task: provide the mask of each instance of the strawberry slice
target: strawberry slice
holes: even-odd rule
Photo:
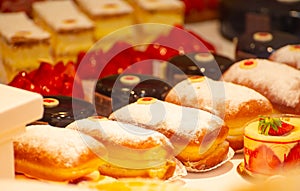
[[[249,161],[248,168],[255,172],[261,173],[264,174],[272,174],[276,172],[277,170],[281,168],[282,164],[278,157],[275,154],[272,150],[272,149],[268,147],[265,145],[261,145],[261,146],[255,149],[253,153],[257,153],[256,154],[252,156],[250,155]]]
[[[277,136],[281,136],[286,134],[293,130],[295,127],[292,125],[283,121],[279,118],[266,117],[262,116],[261,116],[259,120],[259,126],[258,128],[260,133],[266,135]]]
[[[282,121],[281,120],[281,125],[276,131],[274,128],[270,128],[269,133],[267,134],[274,136],[279,136],[284,135],[288,133],[294,129],[295,127],[293,125],[286,123]]]
[[[293,168],[298,167],[299,169],[300,165],[300,143],[297,143],[290,151],[288,155],[285,159],[284,162],[284,166],[288,168]]]

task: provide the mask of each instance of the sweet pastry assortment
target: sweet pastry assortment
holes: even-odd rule
[[[251,122],[245,127],[245,133],[244,164],[246,172],[252,176],[257,176],[286,175],[295,175],[299,174],[299,169],[300,159],[299,157],[300,141],[299,131],[300,127],[300,120],[299,116],[291,115],[269,115],[267,116],[262,116]]]
[[[39,67],[39,60],[42,59],[51,60],[50,49],[50,34],[42,29],[31,20],[25,13],[21,12],[17,12],[13,13],[0,13],[0,50],[1,60],[5,71],[0,71],[0,78],[5,80],[10,81],[20,70],[29,71],[35,69]]]
[[[229,149],[229,144],[225,140],[228,134],[228,128],[222,119],[210,113],[205,111],[173,104],[150,97],[145,97],[139,99],[135,102],[125,106],[113,112],[109,117],[110,119],[132,124],[157,131],[165,135],[171,141],[175,148],[176,157],[186,166],[189,171],[198,171],[208,169],[223,161],[227,156]]]
[[[0,13],[1,57],[6,72],[0,71],[0,79],[5,75],[10,79],[8,85],[38,93],[43,96],[43,115],[35,121],[28,122],[25,132],[13,137],[14,162],[16,179],[31,179],[36,183],[42,181],[66,184],[76,184],[75,189],[108,190],[122,189],[127,190],[153,189],[166,190],[186,190],[175,182],[190,173],[205,173],[221,166],[237,154],[242,155],[242,162],[236,170],[244,177],[263,180],[276,176],[282,177],[299,174],[300,160],[300,116],[300,103],[299,38],[288,33],[272,29],[267,15],[248,13],[241,19],[262,21],[259,26],[252,27],[251,22],[246,22],[245,33],[240,33],[236,46],[236,59],[232,60],[219,54],[214,46],[194,32],[183,27],[188,1],[172,0],[100,0],[35,1],[27,12],[8,13]],[[136,23],[161,23],[173,25],[159,35],[153,35],[151,30],[141,34],[151,33],[150,37],[145,36],[146,43],[133,43],[123,39],[113,41],[103,49],[89,49],[96,41],[119,28],[129,26]],[[223,36],[235,35],[234,23],[230,26],[226,23],[229,18],[225,17],[221,19]],[[87,99],[84,82],[95,81],[92,101]],[[230,1],[221,1],[223,6],[231,5]],[[285,10],[295,3],[284,4]],[[226,12],[226,7],[222,7],[221,13]]]
[[[199,76],[193,76],[176,84],[168,93],[165,99],[165,101],[179,105],[205,110],[221,117],[229,128],[229,132],[227,138],[226,138],[231,148],[235,150],[239,150],[243,149],[243,143],[244,125],[248,122],[260,115],[272,113],[273,109],[269,100],[259,93],[254,90],[241,85],[234,84],[229,82],[213,80],[207,77]]]

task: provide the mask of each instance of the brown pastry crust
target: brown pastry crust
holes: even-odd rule
[[[102,175],[110,176],[116,178],[134,178],[138,177],[145,178],[157,178],[162,180],[166,180],[172,177],[174,174],[176,167],[176,163],[175,161],[168,160],[165,164],[159,167],[155,167],[147,169],[128,169],[115,166],[108,163],[102,163],[104,164],[99,166],[99,171],[100,171]]]
[[[183,161],[184,165],[191,168],[199,170],[203,170],[211,168],[217,165],[226,159],[227,155],[229,151],[229,144],[226,140],[218,145],[214,147],[213,147],[206,152],[206,157],[203,157],[194,162],[192,161]],[[195,148],[193,149],[198,149],[193,151],[195,152],[199,152],[199,148]]]
[[[28,127],[25,133],[19,136],[14,139],[15,170],[17,173],[22,173],[30,177],[41,179],[56,181],[70,181],[89,174],[97,169],[102,160],[97,155],[106,154],[106,150],[102,144],[91,137],[79,133],[70,129],[57,128],[47,125],[33,125]]]

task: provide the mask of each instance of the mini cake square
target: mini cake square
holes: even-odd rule
[[[50,51],[51,48],[50,43],[50,34],[40,28],[30,19],[26,16],[25,12],[17,12],[13,13],[0,13],[0,37],[1,35],[0,44],[0,53],[3,65],[6,72],[6,78],[2,80],[9,82],[18,72],[22,70],[29,71],[35,69],[39,67],[39,60],[44,59],[51,60],[51,56]]]
[[[173,25],[182,25],[184,22],[184,14],[185,6],[183,2],[178,0],[136,0],[135,2],[136,18],[138,23],[159,23]]]
[[[108,34],[123,27],[129,26],[135,24],[134,19],[133,8],[126,2],[122,0],[100,0],[102,1],[96,0],[76,0],[77,3],[82,10],[88,15],[90,19],[94,21],[95,27],[95,35],[96,41]]]
[[[73,1],[67,0],[59,0],[55,1],[47,1],[35,2],[33,5],[33,17],[35,22],[51,33],[52,39],[53,52],[55,60],[75,60],[77,54],[81,51],[87,51],[93,44],[94,40],[93,36],[94,30],[94,25],[92,21],[85,15],[81,12]]]

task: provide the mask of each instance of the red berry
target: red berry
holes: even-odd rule
[[[286,123],[282,121],[281,122],[281,126],[280,128],[279,126],[277,131],[272,128],[271,127],[268,134],[274,136],[280,136],[285,134],[289,132],[294,129],[294,126],[290,124]]]
[[[299,169],[300,165],[300,143],[297,143],[290,151],[284,161],[284,163],[285,167],[292,168],[298,167]]]

